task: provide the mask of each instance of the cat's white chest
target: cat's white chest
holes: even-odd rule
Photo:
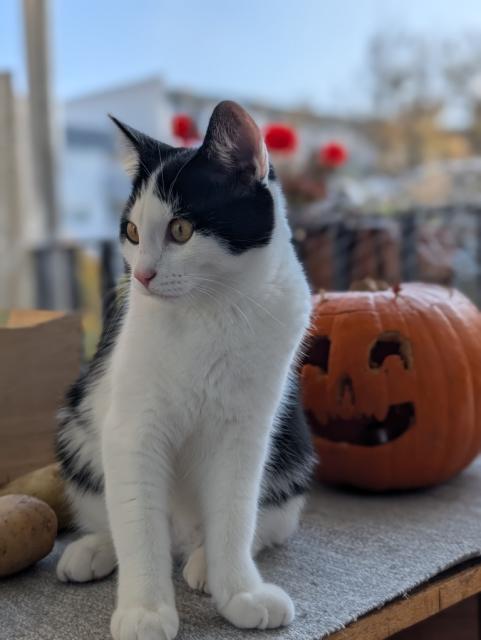
[[[222,381],[227,382],[229,375],[229,362],[233,360],[226,345],[232,341],[224,335],[224,328],[214,322],[201,321],[193,315],[189,317],[182,314],[165,313],[154,307],[155,313],[143,313],[127,318],[118,341],[112,361],[112,402],[122,404],[128,401],[135,404],[139,412],[156,411],[168,416],[170,421],[187,419],[191,422],[200,414],[209,398],[214,398]]]

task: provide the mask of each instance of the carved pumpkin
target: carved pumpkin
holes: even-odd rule
[[[319,477],[325,481],[376,490],[383,490],[429,486],[446,480],[467,466],[481,450],[481,315],[473,304],[459,292],[436,286],[417,284],[405,284],[393,290],[372,292],[352,292],[325,294],[316,300],[310,349],[302,372],[303,400],[320,460]]]

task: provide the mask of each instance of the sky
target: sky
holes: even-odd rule
[[[368,80],[365,68],[366,47],[373,34],[382,30],[410,30],[432,36],[462,37],[467,30],[481,30],[481,0],[51,0],[50,23],[52,42],[51,52],[54,95],[62,99],[156,75],[161,76],[170,87],[188,89],[224,98],[265,100],[281,106],[306,105],[316,110],[344,114],[366,110],[369,106]],[[21,7],[21,0],[0,0],[0,71],[12,71],[17,90],[25,92],[26,82]]]

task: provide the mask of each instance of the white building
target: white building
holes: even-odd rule
[[[221,98],[197,95],[184,91],[168,90],[158,77],[144,81],[83,96],[67,102],[63,107],[62,125],[64,132],[61,162],[61,194],[63,209],[62,234],[65,238],[83,240],[113,237],[117,234],[119,212],[128,192],[128,182],[119,167],[116,131],[106,114],[111,113],[128,124],[156,138],[172,144],[178,144],[172,135],[171,126],[172,117],[177,113],[187,113],[195,120],[201,133],[205,131],[212,110]],[[295,126],[299,139],[299,149],[295,156],[300,159],[310,150],[335,138],[349,149],[352,167],[364,170],[373,164],[377,154],[360,126],[353,121],[322,117],[306,110],[285,110],[253,102],[244,102],[245,106],[261,127],[270,122],[286,122]]]
[[[57,186],[60,204],[60,226],[57,239],[87,246],[98,246],[98,240],[116,238],[120,213],[129,191],[129,181],[121,169],[117,131],[106,114],[111,113],[127,123],[157,138],[175,145],[179,142],[172,138],[171,124],[174,114],[187,113],[195,120],[201,134],[205,131],[214,106],[226,96],[205,96],[167,88],[158,77],[83,96],[55,106],[56,122],[56,166]],[[14,97],[10,76],[3,74],[0,89],[0,118],[2,122],[0,176],[0,243],[2,247],[0,265],[0,306],[31,306],[35,304],[35,281],[37,268],[34,256],[53,239],[44,236],[44,212],[40,210],[34,177],[29,124],[28,101],[23,97]],[[287,110],[246,100],[244,105],[262,127],[271,122],[286,122],[295,127],[299,138],[299,149],[289,162],[300,162],[310,151],[333,139],[345,144],[350,153],[349,172],[359,175],[368,172],[375,162],[376,153],[361,123],[339,118],[320,116],[306,109]]]

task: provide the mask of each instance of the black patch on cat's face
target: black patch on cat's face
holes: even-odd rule
[[[196,232],[217,237],[232,254],[239,254],[253,248],[265,246],[270,240],[274,225],[274,203],[270,192],[264,184],[256,180],[246,179],[244,175],[235,171],[226,172],[199,153],[190,150],[186,150],[175,155],[158,176],[156,187],[160,199],[173,201],[176,205],[174,213],[188,219],[194,226]]]
[[[240,254],[250,249],[261,247],[269,243],[274,227],[274,203],[269,189],[261,182],[243,174],[234,168],[228,171],[208,158],[199,150],[179,148],[168,151],[162,148],[162,169],[158,174],[155,187],[159,199],[175,204],[174,213],[190,221],[194,226],[195,232],[216,237],[233,254]],[[120,239],[125,241],[125,229],[129,211],[153,171],[160,167],[158,160],[155,167],[149,166],[149,171],[140,163],[138,173],[134,180],[132,192],[121,221],[120,230]],[[151,163],[160,156],[149,148],[149,159]]]

